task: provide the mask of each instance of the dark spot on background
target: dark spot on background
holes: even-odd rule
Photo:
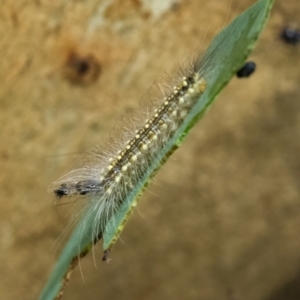
[[[295,45],[300,43],[300,31],[290,28],[287,27],[282,30],[281,35],[282,40],[287,44]]]
[[[70,53],[67,58],[64,65],[63,70],[64,75],[66,79],[68,79],[71,83],[76,84],[89,84],[95,82],[99,76],[101,71],[101,67],[99,62],[94,55],[90,54],[86,55],[82,55],[75,53]]]

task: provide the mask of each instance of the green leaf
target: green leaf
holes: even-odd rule
[[[239,16],[216,36],[199,63],[204,65],[203,71],[203,75],[207,83],[207,87],[204,93],[189,114],[184,122],[176,133],[159,154],[158,158],[147,171],[134,190],[124,201],[118,211],[109,221],[106,225],[103,234],[103,246],[104,250],[109,250],[116,241],[126,222],[130,213],[136,205],[137,199],[156,172],[172,153],[179,146],[186,135],[192,127],[203,115],[209,106],[214,100],[221,90],[244,64],[245,60],[251,51],[268,18],[270,10],[275,0],[260,0]],[[92,235],[92,228],[94,219],[97,212],[88,216],[82,216],[81,220],[75,229],[60,256],[46,285],[39,298],[42,300],[50,300],[54,299],[62,287],[63,283],[63,279],[73,266],[73,262],[80,256],[84,256],[89,251],[93,244]]]

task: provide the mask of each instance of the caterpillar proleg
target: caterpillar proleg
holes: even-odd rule
[[[63,198],[72,196],[79,197],[78,201],[82,202],[83,207],[79,213],[95,214],[92,231],[92,240],[97,241],[102,234],[105,226],[112,216],[119,208],[127,194],[131,192],[147,170],[152,160],[156,159],[158,154],[181,126],[188,114],[205,90],[207,84],[203,70],[204,63],[197,54],[196,59],[181,71],[181,75],[177,75],[172,82],[172,86],[161,92],[159,96],[152,100],[152,105],[143,108],[145,120],[133,122],[131,128],[123,131],[118,138],[109,140],[109,146],[99,151],[99,148],[92,150],[85,162],[56,181],[49,187],[59,201]]]

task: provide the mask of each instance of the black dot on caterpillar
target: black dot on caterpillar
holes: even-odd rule
[[[58,188],[53,190],[54,193],[57,198],[61,198],[68,195],[76,193],[79,195],[85,195],[97,190],[101,189],[100,183],[99,181],[91,180],[82,180],[84,181],[80,181],[75,184],[71,185],[72,184],[63,184]]]

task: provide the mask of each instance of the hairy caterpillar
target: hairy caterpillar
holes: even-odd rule
[[[162,91],[161,99],[156,100],[153,104],[145,109],[146,118],[139,124],[134,123],[131,128],[123,131],[119,138],[110,141],[110,147],[100,150],[98,148],[92,151],[88,159],[79,167],[71,171],[53,183],[50,187],[51,190],[58,199],[71,196],[76,196],[84,199],[84,206],[81,212],[88,213],[96,213],[92,231],[92,240],[97,241],[101,236],[105,225],[111,217],[118,209],[126,195],[133,189],[152,161],[175,133],[206,88],[206,81],[203,76],[201,67],[199,70],[199,65],[204,66],[197,58],[185,71],[182,71],[183,75],[174,80],[174,85],[166,91]]]

